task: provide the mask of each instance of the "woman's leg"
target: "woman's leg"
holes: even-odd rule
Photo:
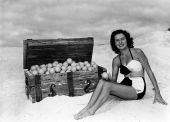
[[[101,92],[104,84],[106,81],[102,79],[100,79],[98,84],[91,97],[89,102],[88,102],[87,106],[90,107],[95,103]]]
[[[110,93],[113,95],[117,96],[123,99],[132,100],[138,99],[137,98],[137,94],[134,88],[130,86],[120,85],[122,84],[113,83],[105,82],[103,86],[103,88],[100,95],[94,105],[91,107],[85,112],[78,117],[78,119],[81,119],[87,116],[93,115],[98,109],[99,107],[103,105],[104,101],[105,103]]]
[[[85,108],[84,108],[79,112],[75,115],[74,116],[75,118],[84,112],[92,106],[96,101],[100,94],[101,93],[104,82],[107,82],[105,81],[101,79],[100,79],[98,84],[91,97],[88,103]]]

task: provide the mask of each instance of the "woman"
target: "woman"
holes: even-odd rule
[[[110,41],[111,47],[114,52],[118,54],[113,60],[112,63],[112,78],[110,75],[110,78],[105,80],[101,79],[100,79],[98,84],[93,94],[92,95],[90,100],[86,107],[79,112],[79,113],[74,116],[75,119],[81,119],[87,116],[93,115],[98,109],[100,107],[105,103],[107,99],[110,94],[127,100],[137,100],[142,99],[145,94],[146,89],[146,85],[144,77],[144,70],[146,71],[153,85],[155,92],[154,102],[152,103],[158,102],[165,105],[167,104],[163,98],[162,97],[160,93],[156,79],[151,69],[147,58],[142,50],[138,48],[134,48],[133,43],[133,38],[131,38],[129,33],[127,31],[123,30],[117,30],[113,32],[112,32]],[[116,83],[118,75],[119,70],[125,77],[120,83]]]

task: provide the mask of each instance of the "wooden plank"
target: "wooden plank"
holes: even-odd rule
[[[98,76],[96,75],[80,75],[78,76],[74,76],[71,78],[75,79],[79,79],[80,80],[85,79],[89,79],[98,78]]]
[[[59,60],[59,62],[64,62],[67,58],[71,58],[77,62],[78,61],[87,61],[91,62],[92,53],[93,49],[93,38],[73,38],[71,39],[48,39],[30,40],[24,40],[24,55],[24,68],[30,69],[28,68],[33,65],[37,65],[42,64],[51,63],[56,60]]]
[[[35,78],[35,88],[36,102],[38,102],[42,100],[41,84],[41,79],[40,75],[36,75]]]
[[[41,86],[42,89],[50,88],[51,84],[54,84],[58,86],[65,85],[66,85],[67,87],[68,83],[60,84],[62,83],[52,82],[45,82],[47,83],[42,83]]]
[[[41,78],[41,82],[44,83],[48,82],[48,83],[52,82],[61,83],[67,83],[67,73],[53,73],[55,74],[42,75]]]
[[[73,79],[74,81],[74,86],[84,85],[88,84],[86,83],[88,79],[89,81],[90,79],[91,83],[95,83],[98,82],[98,78],[90,78],[86,79],[80,79],[82,80],[77,79]]]
[[[63,92],[63,95],[68,95],[69,94],[68,85],[67,84],[65,85],[56,85],[55,89],[56,87],[55,91],[56,89],[56,93],[57,95],[60,94],[60,96]],[[50,87],[46,87],[46,88],[40,90],[42,90],[42,94],[45,94],[43,93],[48,94],[46,93],[50,94]]]
[[[35,87],[31,87],[29,88],[30,90],[30,94],[33,98],[33,96],[36,97],[36,94]]]
[[[45,97],[49,97],[49,94],[47,93],[43,93],[42,95],[42,99],[47,98]]]
[[[28,57],[27,52],[27,48],[28,46],[26,40],[23,40],[23,68],[26,69],[27,61],[27,55]]]
[[[29,76],[31,77],[28,77],[27,81],[28,79],[28,85],[31,86],[35,86],[35,77],[33,76]]]
[[[50,50],[54,50],[52,51],[56,50],[58,51],[62,50],[65,50],[70,46],[66,45],[39,45],[37,46],[33,45],[35,46],[30,46],[29,45],[28,50],[38,51]],[[42,50],[42,49],[43,49],[44,50]]]
[[[91,37],[87,37],[85,38],[69,38],[65,39],[67,38],[63,39],[56,39],[58,40],[54,39],[38,39],[34,40],[32,39],[28,39],[28,42],[30,46],[33,45],[45,45],[49,44],[53,45],[58,44],[58,45],[62,44],[60,45],[67,44],[65,45],[72,44],[79,44],[81,39],[81,44],[89,44],[93,43],[93,38]]]

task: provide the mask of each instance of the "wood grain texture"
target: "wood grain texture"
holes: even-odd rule
[[[92,55],[93,51],[93,39],[92,37],[89,37],[85,38],[80,38],[62,39],[35,39],[37,40],[30,39],[24,40],[23,45],[23,61],[24,69],[28,69],[33,65],[39,65],[44,64],[51,63],[55,61],[58,61],[62,63],[68,59],[68,58],[72,58],[73,60],[77,62],[82,61],[87,61],[91,62]]]

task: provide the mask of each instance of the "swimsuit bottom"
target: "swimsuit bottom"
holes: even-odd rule
[[[131,86],[136,90],[137,94],[137,99],[142,99],[145,94],[146,90],[146,85],[144,77],[134,77],[128,78],[130,77],[126,77],[122,80],[123,81],[119,83],[125,85],[130,86]]]

